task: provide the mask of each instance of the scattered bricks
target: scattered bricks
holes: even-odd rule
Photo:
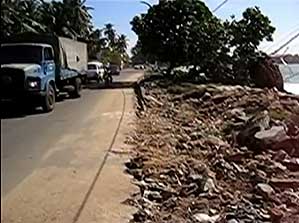
[[[159,80],[149,82],[144,82],[145,102],[146,110],[137,112],[136,131],[130,135],[129,143],[134,146],[130,162],[126,163],[127,172],[134,177],[134,182],[139,188],[139,193],[132,197],[134,206],[138,208],[132,222],[161,222],[166,223],[189,222],[213,222],[222,223],[254,222],[258,223],[269,222],[296,222],[299,208],[299,180],[297,140],[299,130],[298,121],[299,102],[299,98],[271,89],[260,89],[238,86],[201,85],[164,83]]]

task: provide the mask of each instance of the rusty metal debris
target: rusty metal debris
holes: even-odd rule
[[[299,214],[299,97],[279,92],[274,89],[259,89],[237,86],[198,85],[186,84],[177,85],[169,84],[162,84],[157,81],[148,83],[144,82],[144,101],[146,105],[146,111],[140,111],[136,129],[129,142],[134,144],[134,153],[132,159],[126,164],[128,173],[134,176],[134,183],[140,188],[140,193],[133,195],[131,204],[135,205],[138,209],[132,222],[227,222],[231,223],[246,222],[298,222]]]

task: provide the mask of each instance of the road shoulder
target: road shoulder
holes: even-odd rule
[[[129,146],[124,143],[126,137],[133,125],[134,116],[133,101],[133,93],[132,89],[124,89],[123,91],[125,98],[125,106],[123,119],[115,141],[109,153],[104,166],[95,185],[77,222],[87,223],[85,222],[118,223],[128,222],[132,218],[132,214],[136,211],[134,207],[123,204],[126,199],[129,198],[129,194],[137,190],[131,183],[131,179],[130,176],[124,173],[124,164],[129,158]]]

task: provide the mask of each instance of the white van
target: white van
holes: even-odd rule
[[[103,80],[104,70],[104,66],[101,62],[93,61],[92,62],[88,62],[87,67],[87,79],[90,80],[98,80],[96,81],[101,82]]]

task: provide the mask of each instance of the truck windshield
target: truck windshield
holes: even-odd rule
[[[6,46],[1,46],[0,54],[0,58],[1,64],[14,63],[41,63],[42,59],[42,47],[40,46],[26,45],[8,45]]]

